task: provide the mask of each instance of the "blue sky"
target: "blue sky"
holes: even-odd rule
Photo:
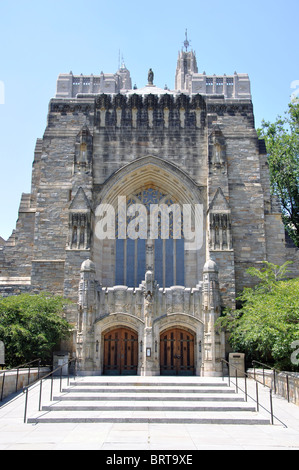
[[[4,85],[4,104],[0,104],[0,235],[6,239],[15,227],[22,192],[30,192],[33,155],[36,139],[42,137],[45,129],[49,100],[54,96],[58,74],[71,71],[75,74],[113,73],[117,71],[120,51],[131,74],[133,82],[142,88],[147,82],[147,72],[150,67],[154,70],[156,86],[173,88],[178,50],[182,49],[186,27],[191,41],[191,46],[196,52],[199,71],[214,74],[249,73],[251,83],[256,126],[260,125],[262,119],[273,121],[278,114],[283,114],[294,91],[291,87],[292,83],[299,80],[299,47],[298,34],[299,0],[287,0],[283,2],[264,0],[245,2],[238,0],[191,0],[187,1],[167,0],[127,1],[77,0],[0,0],[0,103],[1,99],[1,89]]]

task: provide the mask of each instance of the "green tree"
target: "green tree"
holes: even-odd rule
[[[288,110],[285,114],[284,118],[280,117],[273,123],[262,121],[262,128],[258,130],[259,137],[264,137],[267,149],[271,183],[272,192],[277,195],[280,201],[282,209],[282,217],[286,229],[296,245],[299,246],[299,101],[297,100],[288,104]]]
[[[68,337],[71,327],[63,316],[63,310],[68,302],[60,296],[55,296],[45,293],[37,295],[23,294],[4,298],[0,296],[0,340],[4,341],[5,347],[6,365],[12,367],[39,358],[45,361],[51,361],[52,351],[59,341]]]
[[[229,341],[234,350],[244,352],[249,360],[255,359],[275,366],[285,370],[298,370],[298,366],[292,363],[291,356],[293,352],[292,343],[299,339],[299,278],[285,280],[288,262],[280,267],[264,261],[263,269],[250,268],[248,272],[252,275],[258,277],[260,281],[254,288],[245,288],[238,299],[243,304],[239,310],[227,310],[224,316],[219,319],[218,325],[225,328],[229,335]]]

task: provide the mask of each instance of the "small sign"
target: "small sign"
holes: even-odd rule
[[[147,357],[151,357],[151,348],[146,348],[146,355]]]
[[[5,347],[3,342],[1,340],[0,343],[0,365],[4,365],[5,363]]]

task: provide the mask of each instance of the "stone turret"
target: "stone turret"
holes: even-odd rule
[[[199,73],[198,72],[196,57],[194,51],[185,52],[181,50],[178,55],[177,67],[176,71],[175,82],[175,89],[182,92],[187,91],[187,82],[186,80],[188,75],[191,76],[195,73]]]

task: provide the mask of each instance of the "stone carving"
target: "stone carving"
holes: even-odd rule
[[[148,85],[153,85],[154,75],[154,74],[151,68],[150,67],[148,74]]]
[[[152,327],[153,307],[153,296],[151,292],[149,291],[145,294],[144,307],[144,312],[145,324],[145,328],[150,328]]]
[[[224,166],[226,161],[226,144],[225,139],[219,126],[215,126],[209,138],[209,156],[210,162],[213,166],[218,167]]]
[[[86,124],[81,130],[76,139],[75,150],[75,164],[80,165],[89,165],[92,159],[93,145],[93,138]]]
[[[231,250],[232,248],[231,220],[230,214],[228,213],[220,214],[222,213],[210,213],[210,250]]]

